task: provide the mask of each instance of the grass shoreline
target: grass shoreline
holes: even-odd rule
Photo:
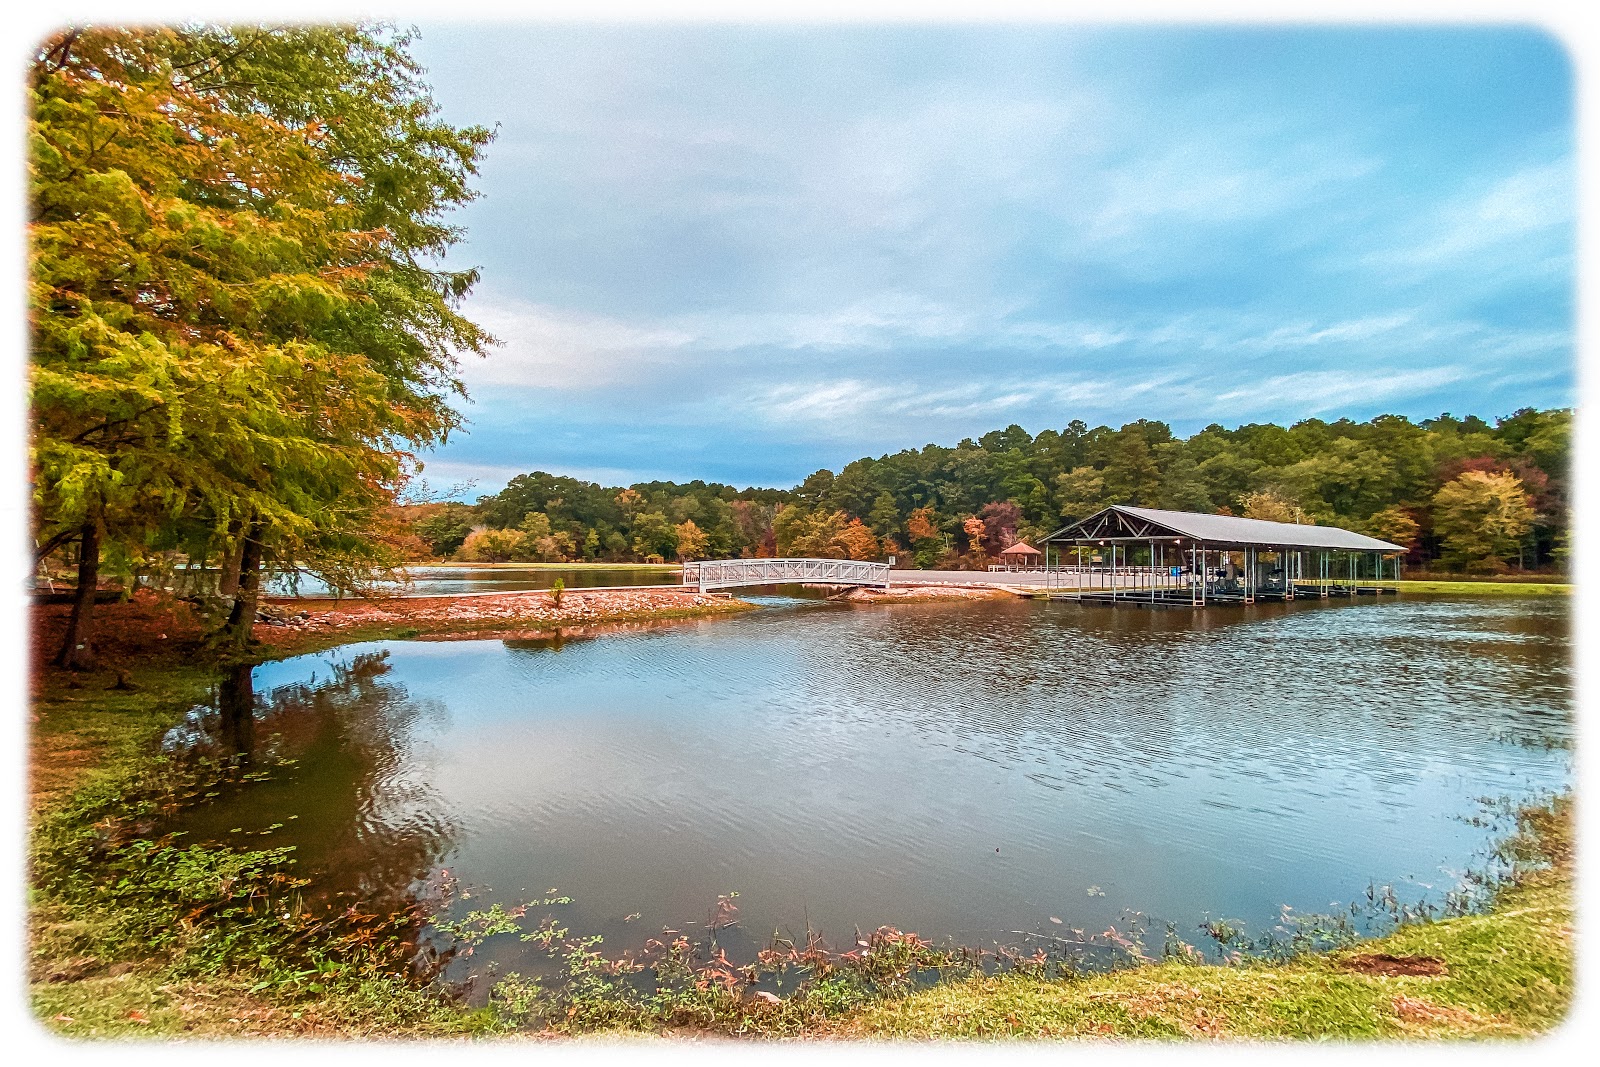
[[[174,649],[131,662],[123,672],[130,689],[112,689],[113,675],[75,677],[48,670],[36,671],[31,762],[34,816],[30,830],[30,998],[41,1026],[69,1037],[290,1036],[488,1036],[528,1032],[528,1005],[470,1009],[408,978],[392,958],[361,958],[332,944],[305,949],[306,924],[261,914],[250,893],[278,893],[298,872],[270,853],[163,846],[147,852],[150,816],[165,804],[188,802],[155,741],[186,707],[210,699],[220,667]],[[1168,961],[1087,977],[1047,980],[1016,974],[948,980],[926,990],[868,994],[845,981],[851,996],[794,996],[775,1007],[730,989],[695,995],[665,1014],[607,1013],[540,1020],[534,1031],[868,1039],[1061,1038],[1295,1038],[1527,1037],[1556,1027],[1571,1004],[1573,915],[1570,798],[1524,813],[1520,850],[1543,862],[1505,885],[1485,913],[1413,925],[1338,952],[1307,955],[1286,962],[1225,967]],[[262,657],[276,659],[359,641],[422,636],[417,626],[380,625],[310,633],[277,633]],[[1437,959],[1442,970],[1434,975],[1374,975],[1349,968],[1351,957],[1376,954]],[[238,927],[242,938],[220,947],[206,936],[215,925]]]
[[[1379,580],[1371,584],[1397,588],[1401,592],[1430,593],[1447,593],[1496,596],[1503,595],[1540,595],[1571,594],[1574,585],[1564,582],[1508,581],[1483,581],[1468,579],[1455,580],[1431,579]]]

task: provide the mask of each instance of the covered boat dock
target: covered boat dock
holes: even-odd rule
[[[1392,594],[1397,590],[1381,582],[1399,579],[1403,547],[1340,528],[1114,505],[1060,529],[1039,542],[1044,554],[1044,596],[1096,602],[1180,606]]]

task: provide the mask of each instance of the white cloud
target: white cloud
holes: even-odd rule
[[[1372,368],[1353,372],[1349,369],[1308,371],[1265,377],[1254,377],[1235,388],[1211,394],[1210,412],[1232,416],[1253,412],[1290,409],[1308,414],[1321,414],[1353,408],[1364,408],[1424,394],[1475,375],[1465,368],[1453,366],[1403,370]]]
[[[644,364],[670,365],[674,353],[695,339],[690,335],[666,327],[638,327],[597,315],[528,303],[481,298],[473,301],[467,313],[503,342],[483,359],[471,357],[463,362],[463,376],[469,388],[516,386],[556,389],[590,389],[617,384],[638,373]]]
[[[1497,277],[1507,272],[1539,273],[1561,268],[1567,260],[1566,250],[1573,238],[1573,176],[1570,158],[1530,164],[1508,175],[1445,200],[1434,213],[1390,235],[1387,245],[1364,256],[1364,264],[1410,276],[1438,271],[1483,270]]]

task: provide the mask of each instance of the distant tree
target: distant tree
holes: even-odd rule
[[[639,492],[631,488],[626,488],[617,493],[613,500],[627,522],[633,522],[638,513],[645,505],[645,500]]]
[[[1205,480],[1213,506],[1221,513],[1225,507],[1231,513],[1244,510],[1240,499],[1251,489],[1251,481],[1263,465],[1230,440],[1220,427],[1209,427],[1198,436],[1200,449],[1210,453],[1198,463],[1199,474]],[[1187,444],[1193,449],[1197,442],[1192,438]]]
[[[686,561],[706,558],[708,540],[707,536],[695,523],[692,519],[687,519],[676,527],[676,551],[679,559]]]
[[[1528,495],[1515,475],[1471,470],[1462,474],[1441,488],[1433,499],[1433,524],[1435,532],[1442,538],[1448,561],[1473,572],[1486,572],[1502,569],[1506,558],[1517,553],[1522,539],[1529,532],[1534,516]]]
[[[1019,526],[1023,520],[1022,510],[1013,502],[1008,500],[988,503],[978,514],[984,524],[983,549],[989,556],[997,556],[1017,541]]]
[[[983,520],[975,516],[963,520],[962,529],[968,541],[969,551],[974,557],[975,562],[980,562],[986,554],[984,548],[984,541],[987,530]]]
[[[415,528],[416,532],[428,545],[435,555],[447,556],[459,549],[473,528],[471,509],[464,505],[456,503],[446,503],[439,511],[417,522]]]
[[[1101,473],[1104,493],[1108,503],[1141,506],[1153,506],[1160,500],[1162,476],[1152,448],[1153,437],[1163,442],[1170,439],[1170,431],[1163,423],[1129,423],[1111,437],[1106,446],[1107,458]]]
[[[1183,444],[1178,442],[1168,442],[1157,447],[1156,454],[1162,470],[1158,502],[1161,508],[1172,510],[1210,513],[1214,506],[1206,481],[1201,475],[1198,464]]]
[[[583,543],[583,553],[586,560],[592,561],[596,559],[601,548],[601,540],[597,530],[591,526],[588,530]]]
[[[822,469],[807,477],[794,491],[796,499],[809,508],[815,508],[824,504],[834,486],[835,476],[830,470]]]
[[[1409,552],[1415,547],[1420,529],[1420,525],[1407,509],[1397,506],[1389,506],[1375,513],[1365,524],[1365,532],[1376,538],[1401,546]]]
[[[776,551],[775,537],[773,527],[777,505],[763,503],[748,499],[737,499],[729,503],[729,511],[736,534],[739,555],[749,557],[772,557]]]
[[[508,562],[521,553],[527,539],[525,534],[518,530],[501,530],[486,528],[477,528],[466,537],[458,553],[463,560],[475,562]]]
[[[938,527],[937,515],[931,507],[924,506],[913,510],[908,518],[907,526],[913,558],[919,568],[926,569],[934,565],[943,552],[944,542]]]
[[[1244,517],[1284,523],[1294,523],[1297,518],[1297,507],[1294,502],[1273,490],[1262,490],[1245,494],[1241,502]]]
[[[883,489],[874,499],[871,509],[867,516],[867,521],[875,533],[882,537],[888,537],[897,532],[900,526],[900,513],[893,493]]]
[[[677,540],[678,536],[677,528],[671,523],[663,512],[653,511],[637,515],[632,524],[633,539],[631,547],[634,553],[642,558],[666,559],[675,556],[678,548]]]
[[[878,543],[870,528],[840,510],[826,510],[808,511],[801,505],[787,505],[779,510],[774,526],[776,548],[781,555],[808,558],[875,559],[878,553]]]
[[[1104,508],[1110,502],[1107,496],[1103,479],[1098,471],[1089,466],[1081,466],[1058,475],[1056,479],[1056,495],[1060,517],[1070,523],[1087,517]]]
[[[866,561],[877,559],[880,553],[880,544],[872,530],[858,519],[851,519],[847,525],[834,536],[830,548],[836,548],[843,558]]]
[[[556,530],[539,536],[525,535],[521,548],[516,558],[533,560],[546,563],[566,562],[576,551],[576,546],[570,534],[563,530]]]

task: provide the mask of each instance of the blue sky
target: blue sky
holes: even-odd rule
[[[1188,434],[1209,423],[1507,412],[1574,402],[1574,153],[1569,59],[1552,37],[1522,29],[1044,27],[423,25],[418,52],[448,120],[500,125],[480,182],[483,198],[457,215],[469,235],[456,260],[484,270],[466,311],[505,341],[487,360],[468,359],[469,429],[425,459],[434,488],[476,478],[475,495],[533,468],[618,484],[661,477],[788,487],[817,468],[1020,423],[1029,430],[1157,417]]]

